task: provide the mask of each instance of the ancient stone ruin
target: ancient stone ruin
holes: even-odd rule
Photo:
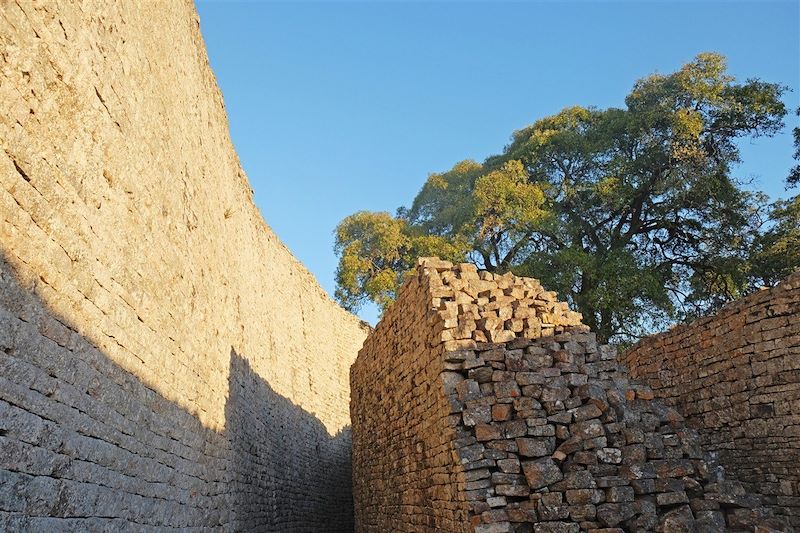
[[[147,2],[0,2],[0,299],[0,531],[347,531],[352,530],[348,370],[368,330],[357,318],[338,307],[263,221],[230,141],[223,102],[208,63],[193,3],[183,0]]]
[[[367,339],[351,371],[354,492],[357,531],[473,531],[480,533],[536,532],[709,531],[788,531],[788,524],[767,507],[767,500],[726,474],[679,412],[656,399],[652,389],[631,380],[611,348],[600,345],[576,315],[535,280],[476,271],[474,266],[422,259],[417,272],[403,287],[396,302]]]
[[[656,396],[685,416],[690,427],[698,429],[705,450],[716,452],[729,475],[764,496],[765,501],[776,514],[786,516],[796,528],[800,528],[800,273],[796,273],[774,288],[760,291],[729,305],[716,314],[646,339],[620,355],[632,376],[651,387]]]
[[[144,2],[0,2],[0,363],[0,531],[108,531],[451,532],[788,531],[800,522],[800,275],[730,306],[717,315],[646,340],[618,358],[581,324],[580,317],[534,280],[491,274],[430,259],[420,264],[374,331],[337,306],[264,223],[230,141],[223,102],[208,64],[193,4],[187,0]]]

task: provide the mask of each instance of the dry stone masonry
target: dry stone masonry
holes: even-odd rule
[[[698,429],[704,449],[717,453],[728,474],[764,496],[775,513],[788,517],[796,528],[800,528],[800,273],[796,273],[774,288],[761,291],[729,305],[716,314],[646,339],[621,355],[632,376],[648,384],[658,398],[680,411],[687,419],[689,426]]]
[[[449,264],[427,260],[417,275],[410,278],[365,344],[351,370],[351,415],[354,432],[353,467],[357,531],[469,531],[468,507],[461,490],[465,482],[462,469],[452,460],[454,433],[452,406],[440,383],[444,353],[474,346],[478,342],[510,340],[524,333],[534,336],[562,331],[565,324],[579,324],[580,317],[555,300],[555,295],[544,291],[531,280],[524,280],[530,286],[512,286],[516,279],[510,276],[499,280],[468,265],[462,265],[459,271],[450,271]],[[453,297],[453,285],[460,288],[459,296]],[[519,304],[515,312],[508,304],[513,301]],[[442,276],[438,275],[435,265],[442,265]],[[510,290],[507,297],[497,283]],[[481,302],[482,308],[473,306],[473,301]],[[431,313],[431,306],[442,311]]]
[[[351,416],[354,430],[353,451],[353,469],[356,531],[390,532],[443,531],[467,531],[468,508],[463,498],[459,498],[459,488],[464,482],[462,469],[453,465],[451,443],[454,437],[449,421],[450,411],[448,400],[438,382],[444,348],[436,340],[426,303],[432,299],[427,277],[420,275],[411,278],[403,286],[394,305],[388,309],[374,331],[368,337],[351,371]]]
[[[419,532],[536,533],[650,531],[788,531],[800,508],[800,274],[707,318],[644,341],[623,355],[639,384],[568,308],[534,280],[479,272],[474,266],[424,259],[373,332],[336,305],[263,221],[229,138],[223,101],[209,66],[192,1],[0,1],[0,531],[142,531]]]
[[[0,435],[0,531],[352,531],[353,524],[350,482],[349,368],[367,332],[358,319],[337,307],[264,223],[230,141],[224,107],[204,49],[192,1],[0,1]]]
[[[474,531],[478,533],[536,532],[711,531],[788,531],[788,526],[763,506],[762,499],[725,474],[702,448],[697,432],[687,427],[681,414],[655,399],[651,389],[631,381],[610,347],[598,345],[579,317],[532,279],[476,271],[475,267],[425,258],[365,344],[351,371],[355,509],[357,531]]]

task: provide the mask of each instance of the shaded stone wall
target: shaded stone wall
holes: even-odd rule
[[[758,526],[786,532],[788,527],[763,507],[762,500],[736,481],[729,481],[701,447],[697,433],[685,427],[683,416],[655,399],[651,389],[631,381],[610,347],[600,346],[575,314],[532,279],[478,272],[473,265],[457,265],[425,258],[366,342],[351,370],[353,436],[354,492],[357,531],[474,531],[478,533],[672,531],[752,531]]]
[[[705,448],[716,453],[729,474],[762,494],[775,512],[789,516],[796,527],[800,525],[800,273],[796,273],[775,288],[761,291],[728,305],[717,314],[645,339],[620,356],[632,375],[650,386],[656,395],[683,414],[691,427],[699,431]]]
[[[189,0],[150,2],[90,0],[79,2],[0,2],[0,405],[0,530],[79,531],[188,529],[199,530],[347,531],[352,529],[349,451],[349,368],[367,333],[358,319],[336,306],[263,221],[231,143],[222,99],[208,65],[194,6]]]

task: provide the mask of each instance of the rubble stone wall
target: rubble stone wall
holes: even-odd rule
[[[786,523],[773,517],[762,501],[734,479],[730,481],[703,450],[697,432],[686,427],[682,415],[656,399],[649,387],[632,382],[611,348],[599,345],[580,319],[535,280],[476,271],[474,265],[457,265],[425,258],[363,347],[351,371],[356,530],[362,532],[402,531],[474,531],[478,533],[553,533],[648,531],[753,531],[759,526],[787,532]]]
[[[349,418],[349,368],[367,333],[358,319],[338,307],[263,221],[230,141],[223,102],[207,59],[193,2],[186,0],[152,2],[89,0],[78,2],[0,2],[0,416],[0,527],[1,531],[200,530],[343,531],[352,530]]]
[[[649,385],[657,396],[683,414],[691,427],[699,430],[704,448],[719,454],[720,461],[730,476],[743,482],[763,495],[776,513],[789,516],[796,527],[800,525],[800,273],[796,273],[774,288],[761,291],[728,305],[717,314],[645,339],[621,355],[632,376]]]

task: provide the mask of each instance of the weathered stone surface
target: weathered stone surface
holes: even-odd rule
[[[557,464],[548,458],[535,461],[523,462],[522,466],[528,485],[533,489],[539,489],[545,487],[563,479],[563,474]]]
[[[490,318],[524,309],[527,290],[540,291],[535,280],[480,273],[481,290],[468,288],[475,278],[464,276],[460,266],[431,268],[425,259],[401,291],[399,299],[367,341],[352,371],[358,529],[366,532],[430,530],[424,524],[436,524],[436,530],[459,531],[510,527],[516,533],[537,531],[696,531],[722,524],[720,531],[770,525],[772,519],[759,498],[740,485],[725,481],[723,474],[703,451],[696,432],[687,428],[682,417],[655,399],[651,389],[632,381],[607,348],[598,346],[594,336],[564,314],[547,337],[527,332],[504,344],[477,341],[470,345],[453,345],[441,328],[457,327],[463,316],[489,316],[475,327],[501,327]],[[451,414],[444,400],[449,383],[458,381],[465,409]],[[459,304],[455,321],[447,317],[454,300]],[[400,479],[384,474],[396,470],[402,464]],[[540,316],[536,304],[525,316]],[[461,382],[448,375],[460,371]],[[548,293],[546,306],[556,304]],[[376,378],[385,388],[375,389]],[[459,357],[447,355],[455,349]]]
[[[190,1],[136,2],[132,1],[66,2],[0,2],[0,442],[0,531],[231,531],[235,530],[340,531],[351,528],[348,370],[366,334],[357,319],[336,306],[263,221],[230,141],[224,107],[206,56],[194,7]]]
[[[800,273],[796,273],[774,288],[760,291],[725,307],[716,314],[641,341],[620,356],[634,377],[649,385],[656,397],[677,408],[691,426],[699,431],[701,437],[695,445],[717,454],[729,477],[739,480],[766,497],[773,512],[788,518],[797,529],[800,525],[800,371]]]
[[[497,462],[488,446],[493,438],[502,438],[502,427],[493,423],[493,403],[483,402],[482,384],[491,386],[491,368],[471,350],[453,358],[445,352],[441,338],[432,326],[435,315],[429,308],[434,293],[446,293],[443,286],[430,282],[451,268],[446,263],[432,262],[427,271],[421,271],[402,288],[394,305],[387,310],[373,333],[368,338],[351,370],[353,441],[353,467],[355,514],[358,531],[383,532],[451,531],[456,532],[512,532],[507,521],[484,523],[483,514],[495,509],[505,512],[506,498],[491,482],[491,475],[498,472]],[[463,412],[452,415],[441,372],[446,360],[450,366],[462,360],[465,379],[457,382],[452,393],[465,403]],[[456,433],[450,419],[457,416],[464,429]],[[497,519],[501,513],[485,514],[486,519]],[[475,513],[475,521],[470,521],[470,509]]]

